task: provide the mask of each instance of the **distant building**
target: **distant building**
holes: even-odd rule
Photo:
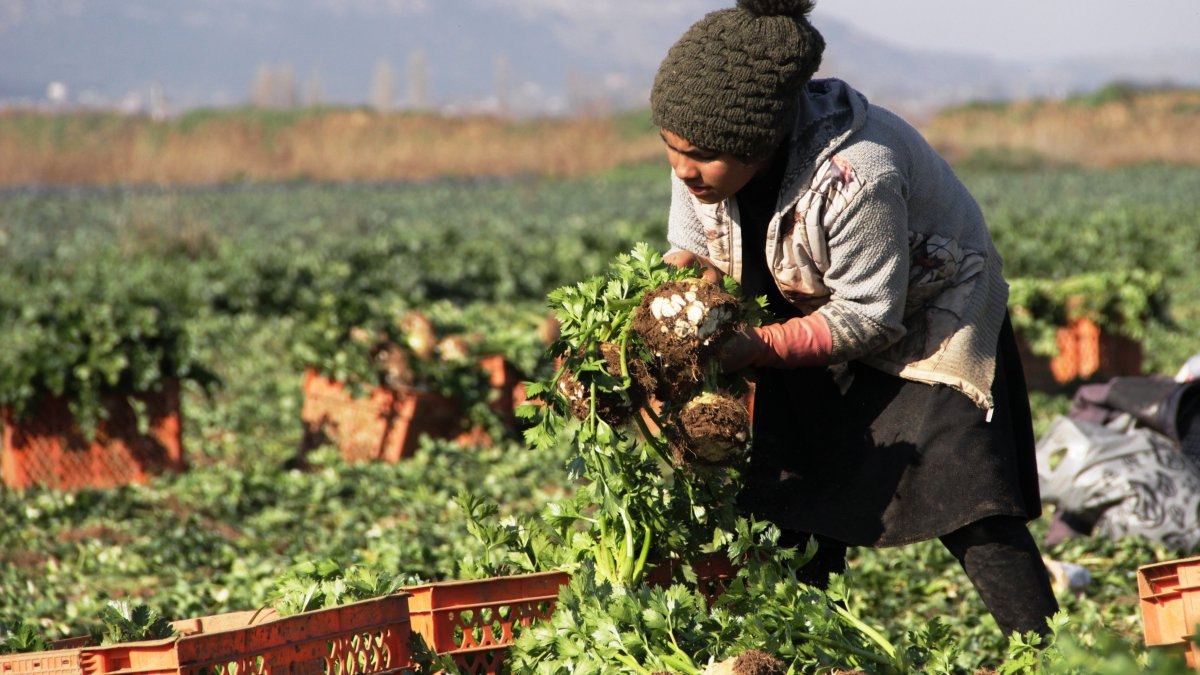
[[[67,102],[69,95],[68,88],[66,84],[60,81],[51,81],[46,88],[46,97],[52,106],[59,107],[63,106]]]

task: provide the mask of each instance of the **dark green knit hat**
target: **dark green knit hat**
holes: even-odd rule
[[[712,12],[690,27],[670,49],[658,70],[651,93],[651,107],[654,124],[680,136],[697,146],[752,159],[766,158],[790,131],[797,109],[799,91],[813,76],[820,64],[825,41],[807,18],[813,7],[813,0],[737,0],[736,7]]]

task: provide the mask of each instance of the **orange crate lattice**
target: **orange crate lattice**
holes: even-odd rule
[[[1142,566],[1137,571],[1139,602],[1143,623],[1144,638],[1146,646],[1168,646],[1178,649],[1183,648],[1189,667],[1200,666],[1198,647],[1191,642],[1191,637],[1200,625],[1200,556]]]
[[[166,471],[181,471],[186,469],[182,448],[179,382],[172,380],[164,383],[162,391],[131,396],[143,404],[150,423],[146,433],[140,431],[136,412],[123,396],[108,396],[104,402],[108,417],[99,421],[93,439],[87,439],[77,425],[66,400],[58,397],[48,397],[24,418],[17,419],[10,409],[4,409],[3,455],[0,461],[0,471],[6,484],[17,489],[38,485],[65,490],[114,487],[135,483],[144,483],[153,475]]]
[[[1080,318],[1072,321],[1068,326],[1057,328],[1055,337],[1059,353],[1050,360],[1050,368],[1055,381],[1059,383],[1067,383],[1077,379],[1086,379],[1096,377],[1132,376],[1141,374],[1143,354],[1140,343],[1127,337],[1104,331],[1090,319]]]
[[[396,391],[381,387],[372,388],[368,397],[355,398],[344,384],[322,376],[314,369],[307,369],[303,385],[304,401],[301,415],[305,428],[305,449],[310,449],[326,439],[337,446],[343,458],[349,461],[381,460],[395,462],[412,455],[418,446],[420,436],[424,434],[437,438],[452,438],[460,426],[461,417],[454,402],[438,394],[415,390]]]
[[[336,673],[340,675],[367,675],[410,671],[411,653],[409,646],[408,597],[402,593],[272,620],[245,627],[155,641],[82,649],[80,659],[83,675],[104,675],[133,672],[143,675],[209,675],[216,671],[239,674],[300,673]]]
[[[79,649],[65,649],[27,654],[8,655],[0,656],[0,674],[5,675],[77,675],[81,673],[79,661]]]
[[[273,613],[243,612],[172,622],[184,635],[172,638],[99,647],[88,647],[0,658],[0,673],[16,675],[113,675],[133,673],[140,675],[211,675],[216,672],[244,675],[268,675],[274,673],[324,673],[342,675],[377,675],[414,672],[409,642],[408,595],[398,594],[277,619]]]
[[[535,620],[547,620],[553,612],[560,587],[568,583],[569,575],[564,572],[545,572],[475,580],[443,582],[405,588],[410,595],[410,616],[413,630],[421,634],[430,648],[439,654],[449,654],[465,672],[475,674],[497,674],[512,642],[515,625],[527,626]]]

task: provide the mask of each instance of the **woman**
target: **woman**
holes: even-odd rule
[[[737,7],[707,14],[675,43],[660,66],[651,94],[651,108],[673,170],[667,260],[675,265],[704,264],[710,275],[732,274],[750,296],[766,295],[780,323],[748,331],[727,344],[722,361],[725,369],[757,368],[756,411],[752,460],[739,506],[780,526],[790,544],[816,537],[820,551],[802,572],[815,585],[844,568],[847,545],[896,546],[938,537],[958,559],[1002,630],[1044,633],[1057,605],[1044,564],[1026,523],[1041,514],[1027,394],[1007,313],[1007,286],[980,208],[946,163],[913,128],[839,80],[812,80],[825,46],[809,19],[810,0],[738,0]]]

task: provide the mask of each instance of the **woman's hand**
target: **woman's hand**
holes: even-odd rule
[[[722,347],[719,357],[723,372],[732,372],[753,367],[769,367],[786,369],[827,365],[830,361],[832,346],[832,337],[826,320],[819,313],[801,317],[796,317],[781,323],[746,329],[729,337]]]
[[[718,356],[721,372],[732,373],[757,366],[759,361],[763,360],[767,349],[766,345],[753,328],[745,327],[743,329],[729,336],[722,345]]]
[[[677,250],[663,256],[663,261],[669,265],[679,268],[698,266],[702,268],[702,278],[716,284],[720,284],[724,274],[718,269],[705,257],[697,255],[689,251]]]

